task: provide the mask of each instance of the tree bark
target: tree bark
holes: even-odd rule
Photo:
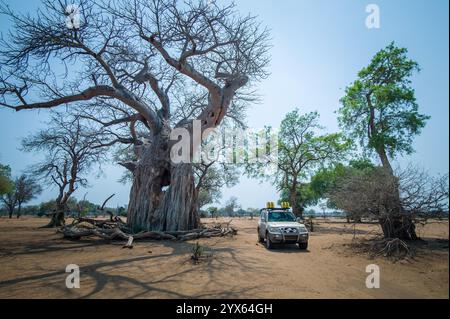
[[[21,214],[21,203],[19,203],[18,206],[17,215],[17,219],[19,219]]]
[[[415,225],[413,219],[409,216],[405,214],[401,203],[400,192],[400,187],[398,179],[395,175],[384,147],[380,147],[377,151],[383,167],[395,181],[394,191],[395,195],[392,205],[389,210],[393,213],[387,218],[382,218],[380,222],[383,232],[384,238],[397,238],[405,240],[417,240],[418,238],[415,229]]]
[[[12,199],[8,198],[5,200],[3,200],[6,207],[7,207],[8,211],[9,218],[11,219],[14,213],[14,212],[16,205],[17,202]],[[9,195],[10,194],[6,195],[9,196]]]
[[[43,228],[47,228],[60,227],[65,225],[65,211],[66,203],[62,203],[57,200],[57,206],[52,215],[51,218],[50,222],[45,226],[43,226]]]
[[[200,222],[198,214],[198,208],[192,163],[172,164],[170,157],[170,148],[174,141],[170,141],[169,113],[160,120],[161,126],[153,129],[150,145],[143,145],[139,153],[139,161],[133,170],[133,181],[128,208],[127,223],[134,232],[141,230],[154,231],[168,231],[189,230],[197,228]],[[248,82],[248,76],[242,76],[227,82],[224,88],[220,88],[211,81],[197,73],[189,66],[181,64],[171,58],[161,45],[153,37],[148,39],[165,57],[167,62],[181,72],[191,77],[198,83],[206,87],[210,94],[208,105],[196,119],[201,121],[200,140],[194,140],[193,131],[193,123],[178,122],[177,127],[183,127],[188,130],[192,139],[190,146],[191,156],[197,151],[206,130],[216,128],[222,121],[237,90]]]
[[[379,222],[383,232],[384,238],[389,239],[398,238],[404,240],[417,240],[418,238],[415,229],[415,225],[412,219],[408,216],[391,216],[387,218],[380,218]]]
[[[303,218],[303,214],[302,213],[297,206],[297,200],[296,202],[297,196],[297,186],[294,182],[294,184],[290,191],[290,202],[292,211],[294,215],[298,217]]]
[[[380,222],[384,237],[387,238],[397,238],[405,240],[417,240],[418,238],[415,229],[415,225],[412,218],[404,213],[401,202],[398,179],[395,175],[384,148],[380,148],[377,152],[380,158],[383,167],[394,180],[395,185],[394,188],[395,197],[389,210],[393,213],[387,218],[382,218]]]
[[[52,214],[51,220],[47,226],[45,226],[49,228],[56,227],[60,227],[65,225],[65,216],[64,209],[60,209],[62,208],[58,209]]]
[[[393,170],[388,157],[384,148],[382,147],[377,150],[377,153],[379,157],[383,167],[384,168],[392,175],[394,174]]]
[[[169,156],[168,140],[164,140],[164,137],[157,137],[150,146],[146,147],[142,152],[140,160],[134,172],[133,184],[131,189],[128,209],[127,222],[134,232],[145,230],[150,231],[169,231],[188,230],[198,228],[199,222],[195,192],[194,177],[192,164],[171,164]]]

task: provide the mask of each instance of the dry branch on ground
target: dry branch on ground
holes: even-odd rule
[[[137,233],[132,233],[128,226],[117,216],[112,219],[105,220],[101,220],[86,218],[77,218],[69,225],[64,226],[58,230],[63,234],[64,238],[77,239],[85,237],[98,237],[107,240],[115,240],[119,239],[128,241],[123,248],[132,248],[134,240],[150,239],[157,240],[173,240],[184,241],[193,239],[217,237],[232,236],[237,234],[237,229],[230,226],[231,221],[224,225],[220,224],[214,225],[212,227],[200,228],[192,230],[182,231],[144,231]]]

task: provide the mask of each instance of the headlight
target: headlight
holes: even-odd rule
[[[279,227],[269,227],[269,232],[274,233],[281,233],[281,231]]]

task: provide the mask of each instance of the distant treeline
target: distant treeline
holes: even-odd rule
[[[115,208],[109,207],[105,207],[104,212],[97,210],[102,204],[93,203],[87,200],[78,200],[75,198],[71,198],[67,204],[67,210],[66,212],[67,216],[77,216],[81,213],[81,216],[96,216],[105,214],[106,211],[110,211],[114,214],[126,217],[127,213],[126,206],[120,206]],[[40,217],[45,216],[52,214],[56,207],[56,203],[55,199],[50,201],[45,202],[35,205],[29,205],[22,207],[22,211],[21,215],[34,216]],[[0,216],[8,216],[8,210],[4,207],[0,207]]]

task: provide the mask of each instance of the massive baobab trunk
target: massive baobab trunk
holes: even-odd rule
[[[132,227],[134,231],[144,230],[185,230],[197,228],[199,222],[198,220],[194,181],[193,170],[192,164],[171,164],[169,156],[169,151],[164,142],[160,142],[146,148],[142,153],[141,158],[134,171],[133,184],[130,193],[130,200],[128,210],[128,224]]]
[[[133,168],[133,184],[130,194],[130,199],[128,211],[128,224],[135,230],[145,229],[150,230],[186,230],[195,228],[199,225],[197,195],[195,187],[192,162],[194,153],[198,152],[202,139],[206,137],[205,131],[209,129],[215,129],[222,121],[237,89],[247,84],[248,78],[244,76],[227,83],[223,89],[211,83],[211,95],[208,105],[197,118],[200,124],[198,137],[194,132],[194,122],[186,121],[181,121],[176,128],[184,128],[189,134],[190,140],[188,144],[190,152],[189,163],[174,164],[170,156],[174,141],[170,139],[170,130],[167,119],[161,119],[160,126],[156,132],[151,134],[150,143],[136,146],[138,159]]]

